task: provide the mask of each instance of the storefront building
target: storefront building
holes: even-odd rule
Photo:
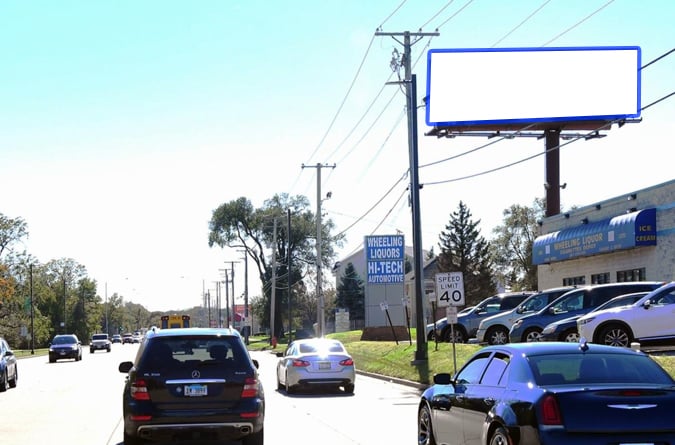
[[[546,218],[540,221],[540,235],[535,239],[533,247],[533,263],[538,266],[538,288],[543,289],[566,285],[583,285],[642,280],[675,281],[675,179],[668,182],[625,194],[606,200]]]

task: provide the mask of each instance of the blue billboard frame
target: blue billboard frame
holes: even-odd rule
[[[430,49],[427,54],[427,70],[425,120],[428,126],[447,127],[461,127],[492,126],[522,124],[549,123],[596,121],[611,121],[639,117],[641,112],[641,63],[642,55],[640,46],[599,46],[579,47],[531,47],[509,48],[469,48],[447,49]],[[431,104],[433,99],[431,91],[431,67],[433,54],[442,53],[472,53],[483,52],[487,53],[510,52],[560,52],[562,51],[636,51],[637,67],[637,97],[635,113],[626,114],[572,116],[545,116],[533,118],[482,120],[443,121],[431,122],[430,117]]]

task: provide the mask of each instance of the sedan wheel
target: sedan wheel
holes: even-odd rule
[[[292,387],[290,386],[287,374],[286,373],[285,384],[285,390],[287,394],[292,394],[294,391]]]
[[[534,328],[527,330],[524,336],[526,342],[537,342],[541,341],[541,330],[535,328]]]
[[[454,332],[454,342],[458,344],[463,343],[466,341],[465,337],[463,333],[460,329],[455,329]],[[444,334],[444,340],[447,342],[451,342],[453,341],[452,337],[453,333],[449,327],[446,332]]]
[[[433,435],[433,430],[431,416],[428,406],[424,405],[420,410],[418,414],[418,445],[437,445]]]
[[[353,384],[348,384],[344,385],[344,392],[348,394],[352,394],[354,393],[355,385]]]
[[[509,337],[508,332],[505,328],[501,326],[497,326],[489,329],[486,335],[487,341],[489,345],[496,345],[507,344],[509,341]]]
[[[14,388],[17,386],[18,380],[18,368],[15,368],[14,376],[13,379],[8,381],[10,388]]]
[[[579,334],[576,329],[572,329],[565,332],[562,336],[562,341],[567,342],[579,343],[580,338]]]
[[[499,426],[495,431],[490,441],[490,445],[511,445],[512,442],[505,429]]]
[[[628,347],[631,341],[631,334],[624,328],[620,326],[616,325],[617,326],[609,326],[603,329],[600,336],[600,343],[607,345],[613,346],[617,346]]]
[[[7,372],[5,369],[5,371],[1,377],[0,378],[0,392],[6,392],[9,386],[8,383]]]

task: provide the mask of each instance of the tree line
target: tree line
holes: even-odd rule
[[[70,258],[59,258],[41,262],[26,251],[16,249],[28,235],[28,224],[20,217],[12,218],[0,213],[0,334],[15,348],[45,347],[57,333],[74,333],[85,342],[96,332],[120,333],[157,325],[163,312],[152,312],[114,292],[108,299],[101,295],[100,283],[89,277],[85,266]],[[250,307],[261,326],[269,326],[273,305],[276,336],[282,336],[290,330],[310,328],[317,318],[317,217],[312,211],[307,197],[276,194],[257,209],[244,197],[224,203],[213,210],[209,226],[208,245],[212,247],[243,249],[253,263],[263,289],[262,293],[251,298]],[[489,240],[480,233],[480,220],[474,220],[467,204],[461,201],[437,239],[438,255],[431,246],[427,259],[436,258],[441,271],[463,272],[467,305],[475,304],[501,287],[513,290],[537,290],[536,267],[531,264],[532,245],[538,229],[536,221],[544,214],[544,199],[535,199],[531,207],[514,205],[503,211],[503,223],[492,230],[492,236]],[[326,320],[330,320],[337,308],[349,310],[351,319],[362,320],[365,316],[363,277],[359,276],[352,264],[348,264],[336,287],[331,283],[330,274],[324,274],[321,287]],[[329,218],[321,218],[321,271],[330,270],[345,239],[345,233],[335,233],[335,223]],[[200,307],[180,311],[193,314],[193,320],[199,320]],[[406,258],[406,272],[411,270],[411,258]]]

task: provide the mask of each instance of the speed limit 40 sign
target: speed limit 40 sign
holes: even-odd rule
[[[460,272],[450,272],[446,273],[439,273],[435,275],[436,279],[437,307],[452,306],[461,306],[465,305],[464,287],[463,280],[463,274]]]

